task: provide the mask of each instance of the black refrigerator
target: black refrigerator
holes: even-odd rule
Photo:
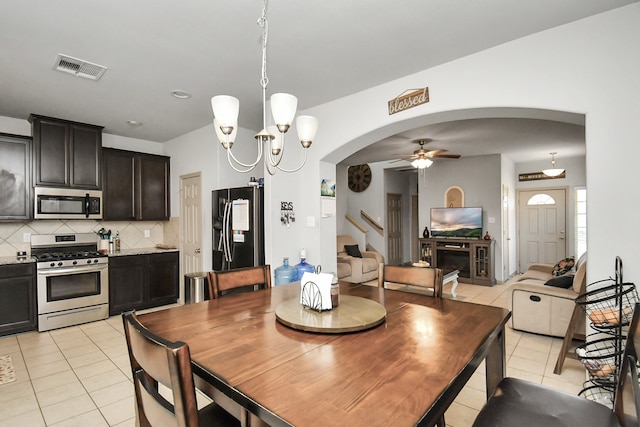
[[[213,270],[221,271],[253,266],[264,265],[265,261],[264,250],[264,217],[263,213],[264,199],[264,192],[262,187],[250,186],[245,187],[222,189],[212,191],[213,266]]]

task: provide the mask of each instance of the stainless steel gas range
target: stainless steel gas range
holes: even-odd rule
[[[37,270],[38,331],[43,331],[108,318],[108,256],[98,251],[98,237],[95,233],[62,234],[31,235],[31,254],[36,259]]]

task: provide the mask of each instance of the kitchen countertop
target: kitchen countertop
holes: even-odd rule
[[[18,264],[23,263],[33,263],[36,261],[29,256],[25,259],[20,260],[15,256],[8,256],[6,257],[0,257],[0,265]]]
[[[159,253],[172,252],[177,252],[180,250],[177,248],[163,249],[155,247],[149,247],[147,248],[143,248],[125,249],[119,252],[115,253],[108,254],[109,257],[125,256],[132,255],[138,255]],[[15,256],[6,256],[4,257],[0,257],[0,265],[6,265],[26,263],[35,263],[36,261],[30,255],[25,259],[20,260]]]
[[[173,252],[178,252],[179,248],[163,249],[155,247],[150,247],[148,248],[144,248],[124,249],[119,252],[109,253],[109,257],[125,256],[132,255],[137,255],[158,253]]]

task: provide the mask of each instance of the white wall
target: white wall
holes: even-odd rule
[[[227,162],[226,153],[217,139],[212,124],[181,136],[164,144],[165,154],[171,157],[171,208],[172,216],[180,216],[180,177],[189,174],[200,172],[202,189],[202,237],[203,270],[210,270],[212,266],[212,248],[211,191],[218,189],[245,186],[252,175],[257,179],[263,176],[262,164],[249,174],[241,174],[233,170]],[[240,160],[248,164],[255,160],[257,150],[254,136],[255,132],[240,127],[236,141],[232,149],[235,156]]]
[[[312,147],[307,167],[293,175],[275,175],[270,184],[275,201],[283,193],[293,194],[293,202],[300,206],[299,217],[319,217],[320,205],[318,194],[319,179],[335,177],[335,164],[348,155],[388,135],[411,128],[421,119],[443,120],[468,116],[470,110],[478,117],[484,108],[517,108],[586,114],[586,125],[588,206],[589,278],[595,280],[613,274],[614,258],[618,254],[625,262],[625,279],[633,280],[640,275],[634,243],[640,235],[640,231],[634,226],[640,202],[636,198],[628,196],[628,185],[636,182],[635,169],[640,152],[640,127],[635,125],[640,113],[640,89],[636,73],[640,66],[640,50],[635,42],[640,39],[640,3],[629,6],[520,39],[356,94],[306,111],[320,118],[320,129]],[[320,221],[320,227],[301,227],[267,242],[275,259],[280,259],[294,248],[304,245],[310,254],[325,266],[334,266],[336,218]],[[428,85],[432,94],[430,103],[392,116],[387,115],[386,102],[407,89]],[[612,231],[612,207],[615,201],[615,224],[626,224],[624,237]],[[270,225],[277,226],[276,218],[271,214]]]

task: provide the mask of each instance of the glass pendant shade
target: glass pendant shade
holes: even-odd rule
[[[232,145],[235,141],[236,136],[238,130],[237,123],[232,123],[233,129],[229,135],[225,135],[222,131],[218,121],[215,117],[213,120],[214,129],[217,137],[220,143],[228,149],[228,145]]]
[[[275,93],[270,97],[272,114],[276,125],[280,128],[282,126],[290,126],[297,110],[297,98],[292,95],[284,93]]]
[[[542,171],[545,175],[553,177],[561,175],[564,171],[564,169],[553,168],[551,169],[546,169]]]
[[[224,95],[220,95],[212,97],[211,102],[213,113],[221,127],[230,127],[232,126],[237,127],[236,123],[239,115],[239,100],[235,97]]]
[[[423,169],[427,168],[432,165],[433,161],[429,159],[425,158],[420,158],[411,162],[412,166],[419,169]]]
[[[296,126],[298,137],[301,142],[310,142],[314,140],[317,131],[318,125],[318,121],[315,117],[311,116],[298,116],[296,119]]]

